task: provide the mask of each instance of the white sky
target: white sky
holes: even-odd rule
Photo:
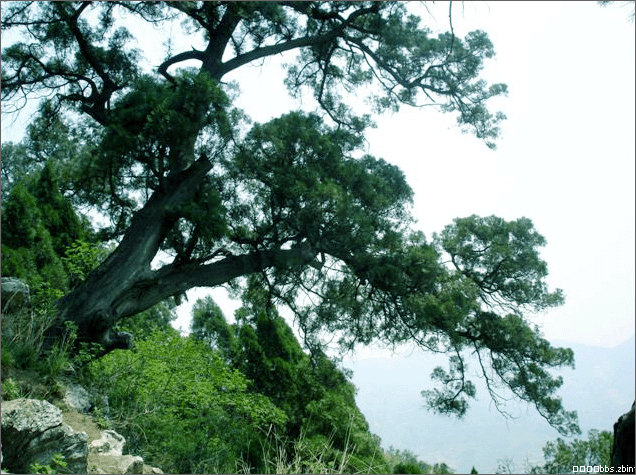
[[[510,94],[496,104],[507,116],[497,150],[493,152],[472,136],[461,134],[452,117],[429,108],[404,108],[398,113],[377,118],[378,128],[368,133],[369,152],[401,167],[415,193],[414,213],[421,228],[429,237],[457,217],[495,214],[508,219],[528,216],[548,242],[542,254],[550,269],[549,284],[564,289],[566,305],[535,317],[548,339],[612,347],[634,335],[635,217],[634,24],[627,18],[632,9],[614,5],[602,9],[594,2],[457,2],[453,6],[453,28],[459,36],[477,28],[487,31],[498,56],[487,63],[485,77],[492,82],[507,82]],[[240,104],[255,121],[265,121],[299,106],[286,95],[279,58],[260,69],[250,67],[229,78],[239,81],[241,88]],[[448,3],[442,2],[429,6],[433,19],[425,13],[425,23],[433,28],[447,29]],[[188,329],[191,305],[203,291],[189,291],[190,301],[179,308],[178,327]],[[237,305],[215,290],[214,295],[229,318]],[[15,140],[16,124],[2,120],[2,139]],[[153,56],[161,59],[160,43],[155,42]],[[186,40],[184,48],[190,49],[192,38]],[[145,31],[138,24],[135,31]]]

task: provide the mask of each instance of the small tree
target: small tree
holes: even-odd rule
[[[543,449],[545,464],[532,467],[529,473],[574,473],[575,467],[584,466],[603,466],[611,467],[610,456],[612,446],[613,438],[612,434],[607,431],[589,430],[587,440],[579,439],[575,439],[569,443],[560,438],[555,441],[548,442]]]

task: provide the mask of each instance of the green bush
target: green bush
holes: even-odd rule
[[[21,390],[19,386],[13,378],[7,378],[2,381],[1,393],[2,391],[2,400],[8,401],[9,400],[16,399],[22,397]]]
[[[88,365],[85,374],[86,382],[101,394],[108,395],[114,427],[127,438],[129,450],[144,457],[148,462],[161,467],[166,472],[189,473],[236,472],[238,460],[246,460],[253,467],[263,467],[259,440],[267,431],[284,425],[287,416],[266,397],[248,391],[248,382],[241,373],[229,367],[217,352],[201,341],[181,336],[172,329],[154,333],[150,338],[138,342],[133,351],[117,350]]]

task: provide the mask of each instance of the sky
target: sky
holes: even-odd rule
[[[508,220],[529,217],[548,242],[541,252],[549,267],[549,286],[563,289],[567,300],[563,306],[532,317],[548,339],[606,347],[616,346],[634,335],[635,241],[634,24],[629,17],[632,8],[617,4],[602,8],[595,2],[453,2],[452,15],[454,32],[460,36],[474,29],[485,29],[493,42],[497,57],[488,61],[483,76],[490,82],[507,82],[510,94],[492,104],[507,115],[496,152],[472,136],[460,133],[453,116],[428,108],[402,108],[399,112],[376,117],[377,127],[367,133],[368,152],[401,167],[415,194],[413,210],[417,225],[429,238],[457,217],[498,215]],[[242,89],[237,102],[255,121],[262,122],[299,107],[311,107],[312,99],[292,100],[284,89],[282,64],[292,58],[283,55],[258,67],[248,67],[226,79],[236,80]],[[414,2],[410,6],[422,14],[425,24],[435,30],[448,30],[448,2],[438,2],[426,7]],[[196,288],[188,293],[189,301],[178,308],[177,328],[188,330],[192,303],[207,292]],[[23,131],[26,112],[21,119],[2,117],[2,140],[17,140]],[[144,49],[150,44],[150,64],[157,65],[162,57],[162,41],[144,41],[138,45]],[[222,289],[212,292],[228,318],[239,304],[228,299]],[[174,52],[195,47],[193,38],[175,39]],[[146,38],[158,34],[145,25],[133,25]]]

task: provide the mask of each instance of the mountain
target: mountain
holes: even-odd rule
[[[473,465],[482,473],[495,471],[499,461],[507,460],[512,462],[516,470],[521,471],[529,464],[536,465],[543,461],[542,448],[546,442],[561,436],[528,404],[512,399],[505,407],[515,418],[507,419],[497,412],[481,379],[472,378],[477,388],[477,400],[472,402],[467,414],[461,419],[434,414],[426,409],[420,391],[431,387],[430,374],[435,366],[448,367],[444,356],[414,350],[408,354],[401,354],[390,357],[370,357],[359,359],[345,359],[343,365],[353,371],[352,379],[358,390],[357,403],[369,422],[371,431],[382,437],[383,446],[409,450],[428,463],[445,462],[459,473],[468,473]],[[565,381],[559,393],[567,410],[577,410],[582,433],[580,438],[586,438],[589,429],[611,430],[616,419],[628,410],[635,398],[634,375],[635,368],[634,337],[612,349],[559,342],[556,346],[566,346],[574,349],[576,368],[559,371]]]

